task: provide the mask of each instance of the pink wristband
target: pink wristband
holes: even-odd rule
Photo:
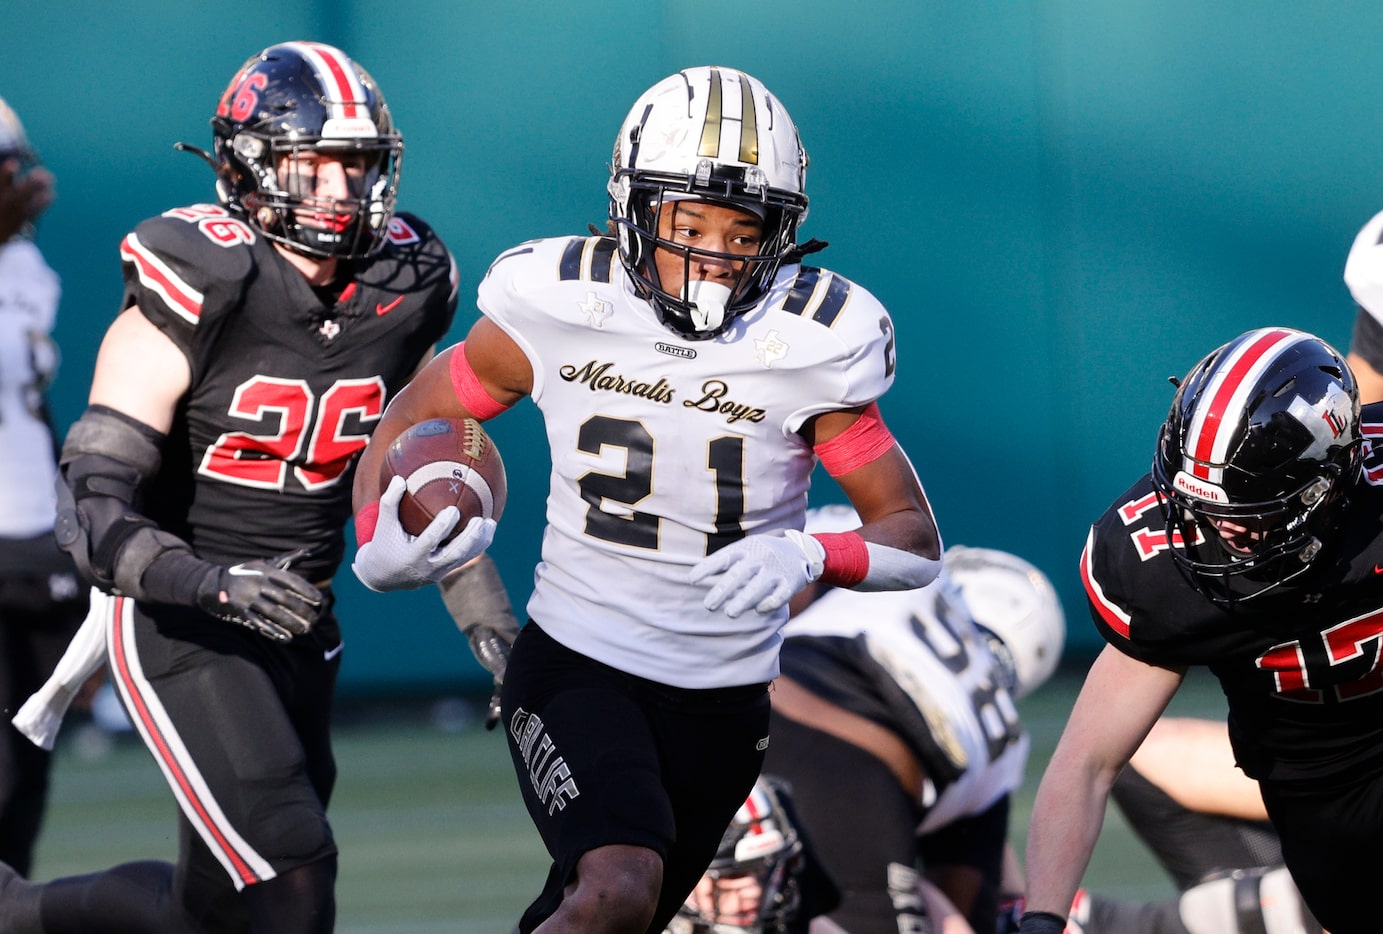
[[[464,341],[456,346],[452,353],[449,370],[453,387],[458,399],[477,420],[484,421],[494,417],[510,407],[494,399],[483,386],[466,358]]]
[[[813,537],[821,543],[825,550],[824,566],[820,581],[829,585],[848,588],[856,585],[865,579],[869,570],[869,554],[865,540],[856,532],[838,533],[814,533]]]
[[[814,451],[830,476],[839,477],[872,462],[893,448],[895,439],[883,421],[877,403],[871,403],[848,429],[830,440],[815,446]]]
[[[354,521],[357,546],[363,545],[372,539],[377,524],[380,506],[378,500],[363,507],[356,513]]]

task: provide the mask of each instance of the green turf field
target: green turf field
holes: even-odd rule
[[[340,778],[330,812],[342,854],[338,890],[338,931],[344,934],[492,934],[509,931],[527,900],[538,891],[546,870],[546,855],[523,810],[500,734],[483,731],[457,703],[346,705],[335,736]],[[103,754],[88,750],[80,721],[73,720],[60,737],[48,818],[34,869],[38,880],[95,870],[129,859],[173,856],[173,801],[140,742],[128,736]],[[1173,893],[1169,884],[1112,810],[1086,882],[1093,889],[1128,898],[1163,898]],[[1029,781],[1018,798],[1013,830],[1020,854],[1036,778],[1056,740],[1083,673],[1065,670],[1020,707],[1035,741]],[[1209,676],[1193,676],[1173,704],[1175,714],[1221,716],[1224,702]]]

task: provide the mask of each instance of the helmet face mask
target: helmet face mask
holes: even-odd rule
[[[291,42],[270,47],[245,63],[225,91],[212,120],[214,151],[218,172],[218,194],[225,205],[241,212],[268,239],[304,255],[319,258],[359,259],[375,253],[382,245],[395,208],[403,145],[382,95],[370,76],[340,50],[319,43]],[[338,163],[346,180],[328,197],[317,196],[325,178],[334,173],[323,166],[329,162]]]
[[[1361,443],[1358,396],[1352,375],[1338,352],[1314,336],[1285,328],[1267,328],[1246,333],[1208,355],[1183,380],[1161,432],[1151,475],[1166,522],[1171,554],[1191,584],[1216,603],[1232,605],[1269,592],[1303,574],[1333,538],[1345,494],[1358,475]]]
[[[688,69],[661,81],[636,100],[616,139],[611,169],[609,216],[617,238],[622,263],[666,327],[689,339],[715,337],[758,302],[782,261],[795,245],[797,228],[807,215],[804,187],[807,158],[792,120],[777,99],[756,79],[730,68],[700,67]],[[660,234],[660,222],[684,200],[736,208],[758,218],[762,224],[757,249],[751,253],[715,252],[689,247]],[[682,259],[684,284],[691,282],[690,267],[698,256],[737,270],[726,295],[718,293],[703,299],[685,284],[667,288],[654,257],[658,250],[671,251]]]

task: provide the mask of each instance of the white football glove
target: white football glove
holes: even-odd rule
[[[792,596],[820,577],[824,568],[825,548],[816,538],[795,530],[787,530],[780,534],[751,535],[730,544],[703,559],[692,568],[690,579],[692,583],[711,581],[712,585],[703,605],[713,611],[723,607],[728,617],[736,617],[752,607],[759,613],[770,613],[785,605]]]
[[[398,513],[399,504],[406,490],[406,481],[395,475],[380,498],[377,524],[372,539],[359,547],[351,568],[364,585],[377,592],[405,589],[416,589],[429,583],[435,583],[488,548],[495,534],[496,522],[492,519],[473,518],[455,539],[444,545],[440,544],[459,522],[460,512],[454,505],[443,509],[419,536],[411,536],[402,528]]]

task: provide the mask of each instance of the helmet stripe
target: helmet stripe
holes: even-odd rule
[[[328,97],[326,102],[335,118],[355,118],[365,115],[363,108],[367,99],[364,89],[358,79],[349,59],[340,50],[328,45],[317,43],[289,43],[299,49],[304,58],[313,68]]]
[[[710,82],[706,115],[703,125],[703,130],[697,155],[703,157],[718,158],[720,149],[723,113],[723,98],[721,73],[713,67],[710,71]]]
[[[1210,382],[1195,407],[1188,430],[1186,449],[1195,460],[1184,466],[1194,477],[1218,482],[1220,467],[1211,465],[1223,464],[1251,393],[1265,369],[1286,350],[1307,337],[1298,332],[1281,329],[1266,329],[1239,344],[1226,359],[1217,362]]]
[[[741,134],[739,160],[749,164],[757,165],[759,161],[759,145],[755,107],[750,78],[741,72],[740,79],[742,116],[741,117]]]

